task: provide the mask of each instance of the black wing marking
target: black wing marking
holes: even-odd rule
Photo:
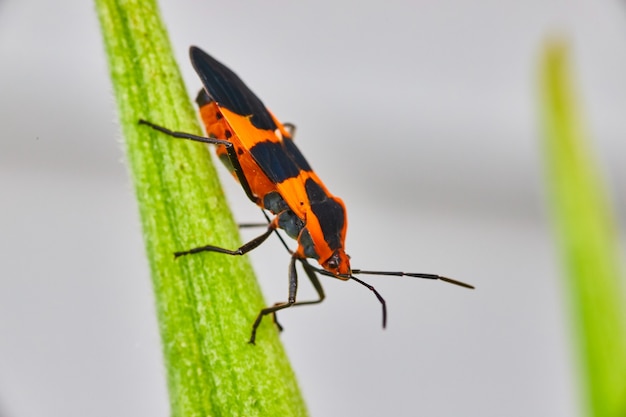
[[[331,249],[334,250],[343,247],[341,233],[345,225],[345,212],[343,207],[335,199],[330,197],[313,179],[310,178],[305,181],[305,188],[311,208],[318,220],[325,240]]]
[[[283,145],[286,152],[295,163],[304,171],[312,171],[312,169],[299,149],[291,138],[283,138]]]
[[[271,181],[278,185],[288,179],[297,177],[301,170],[285,150],[283,144],[279,142],[264,141],[256,144],[249,150],[255,160]]]
[[[193,66],[202,81],[204,86],[211,98],[221,106],[226,108],[242,116],[251,116],[250,120],[253,125],[259,129],[275,131],[277,127],[269,112],[261,101],[243,82],[235,73],[197,47],[193,46],[190,49],[190,58]]]
[[[190,55],[193,66],[201,79],[206,90],[199,93],[196,101],[201,106],[207,103],[211,99],[217,102],[219,106],[226,108],[240,115],[246,116],[251,115],[250,122],[259,129],[276,131],[277,127],[272,116],[260,100],[243,82],[235,73],[197,47],[193,46],[190,49]],[[290,178],[297,177],[300,171],[312,171],[310,166],[291,138],[283,137],[281,142],[262,141],[256,144],[249,151],[268,177],[274,182],[278,184]]]

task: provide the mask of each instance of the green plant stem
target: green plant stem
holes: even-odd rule
[[[565,262],[570,294],[570,303],[576,328],[589,402],[592,415],[596,417],[626,417],[626,330],[624,317],[619,250],[613,217],[610,210],[603,184],[597,171],[576,104],[568,64],[566,47],[560,43],[550,43],[545,50],[542,63],[542,98],[545,134],[544,143],[549,176],[549,189],[560,246]]]
[[[207,244],[235,248],[240,245],[236,226],[227,207],[207,150],[204,145],[171,138],[137,123],[140,118],[177,130],[201,134],[195,112],[190,104],[154,0],[95,0],[102,30],[132,177],[139,207],[154,289],[167,373],[172,416],[303,416],[307,414],[292,371],[271,320],[265,320],[259,329],[257,346],[247,344],[253,320],[265,304],[246,258],[206,253],[174,259],[173,252]]]

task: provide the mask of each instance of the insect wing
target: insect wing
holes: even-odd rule
[[[252,185],[254,181],[254,164],[246,163],[247,153],[251,155],[256,164],[270,181],[275,184],[275,188],[294,212],[301,218],[305,219],[305,205],[307,201],[303,174],[308,173],[314,175],[307,161],[293,142],[288,132],[264,105],[261,101],[243,82],[239,77],[228,68],[198,48],[191,46],[190,53],[192,63],[202,81],[208,95],[215,103],[220,113],[232,130],[224,133],[226,138],[243,147],[243,152],[239,152],[243,161],[242,165],[247,172],[246,176]],[[258,190],[251,186],[256,195],[262,196],[268,189]]]
[[[239,115],[247,117],[252,125],[257,129],[274,131],[277,127],[273,118],[260,100],[243,82],[235,73],[197,47],[191,46],[190,51],[190,57],[193,65],[210,97],[221,107],[226,108]]]

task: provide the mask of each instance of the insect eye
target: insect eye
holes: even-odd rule
[[[338,255],[337,254],[333,254],[333,256],[329,259],[328,263],[328,267],[334,269],[338,268],[339,267],[340,259]]]

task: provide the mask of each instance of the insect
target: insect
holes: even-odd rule
[[[262,209],[267,221],[265,232],[235,250],[208,245],[174,253],[176,257],[208,251],[237,256],[246,254],[260,245],[274,232],[280,229],[297,242],[297,249],[291,250],[281,236],[276,233],[291,255],[289,267],[289,287],[287,300],[261,310],[253,324],[249,342],[255,344],[257,329],[264,316],[271,314],[278,328],[283,329],[276,320],[276,312],[295,305],[314,304],[323,302],[325,294],[317,274],[344,280],[353,280],[371,290],[382,305],[383,329],[386,325],[387,313],[385,301],[375,288],[354,276],[360,274],[414,277],[442,281],[472,289],[471,285],[435,274],[361,270],[351,268],[350,259],[345,250],[345,242],[347,226],[346,208],[341,199],[330,193],[294,143],[295,125],[281,123],[235,73],[197,47],[191,46],[190,59],[204,86],[196,98],[208,138],[170,130],[144,120],[139,122],[172,137],[216,145],[217,154],[241,185],[248,198]],[[306,301],[296,301],[298,279],[296,267],[299,262],[316,291],[319,299]],[[313,266],[307,259],[314,259],[321,267]],[[271,219],[266,212],[273,214]]]

